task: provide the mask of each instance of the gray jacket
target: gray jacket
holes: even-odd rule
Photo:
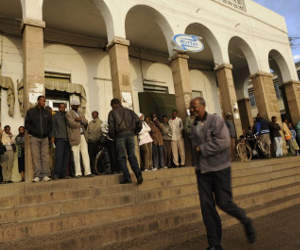
[[[221,117],[217,115],[213,115],[206,113],[205,117],[201,120],[196,119],[193,125],[192,130],[192,139],[193,151],[198,145],[200,148],[200,152],[196,152],[197,157],[196,161],[196,165],[197,169],[201,171],[201,173],[214,172],[222,170],[226,168],[230,167],[230,141],[231,141],[228,129],[224,121]]]
[[[58,112],[53,116],[52,121],[52,137],[54,137],[56,139],[68,139],[67,130],[66,117],[66,113],[64,112]]]

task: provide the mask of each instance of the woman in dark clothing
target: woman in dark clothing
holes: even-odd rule
[[[19,129],[19,133],[17,137],[15,139],[16,144],[17,148],[18,158],[18,163],[19,173],[21,174],[22,180],[23,181],[24,181],[25,165],[25,128],[22,126],[20,126]]]

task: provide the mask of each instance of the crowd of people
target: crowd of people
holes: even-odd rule
[[[254,125],[248,128],[248,130],[243,132],[242,138],[246,138],[253,151],[255,151],[255,143],[259,138],[261,149],[260,155],[257,151],[256,153],[258,157],[270,158],[273,157],[282,157],[286,154],[295,156],[300,154],[300,148],[299,150],[300,140],[300,120],[294,128],[293,124],[285,117],[283,118],[281,123],[278,122],[277,117],[273,116],[270,120],[264,118],[258,113],[254,121]],[[231,140],[231,156],[232,160],[237,159],[236,155],[237,134],[236,134],[232,116],[231,113],[225,113],[225,122],[228,128],[230,134]]]
[[[127,166],[127,158],[137,178],[138,182],[142,183],[142,176],[141,171],[155,171],[159,169],[181,167],[185,166],[184,130],[187,135],[191,133],[191,121],[184,123],[175,110],[170,114],[171,118],[165,115],[160,118],[155,114],[148,116],[141,114],[137,115],[132,111],[123,107],[118,99],[111,100],[112,110],[109,114],[107,123],[108,131],[103,131],[105,123],[100,120],[98,111],[92,111],[92,119],[89,123],[79,109],[81,103],[77,100],[71,100],[71,110],[66,113],[66,107],[64,103],[59,104],[58,111],[53,113],[51,108],[45,106],[46,100],[44,96],[40,96],[37,101],[37,105],[27,111],[25,119],[25,126],[19,126],[19,135],[13,136],[10,126],[6,125],[1,133],[1,142],[0,147],[2,174],[1,183],[11,183],[15,156],[17,153],[19,172],[23,182],[25,177],[25,130],[29,135],[29,142],[34,173],[33,182],[48,181],[53,179],[89,177],[99,174],[97,166],[96,157],[101,147],[99,146],[103,132],[111,139],[112,145],[108,148],[111,168],[102,172],[110,174],[123,172],[124,178],[123,183],[130,183],[131,179]],[[135,138],[137,135],[141,159],[140,167],[136,155]]]
[[[186,154],[190,154],[192,165],[196,165],[196,154],[192,147],[192,129],[195,119],[193,108],[190,109],[190,114],[184,121],[177,115],[177,111],[173,110],[170,115],[164,115],[160,117],[155,113],[150,116],[142,114],[137,115],[132,111],[123,107],[119,99],[113,99],[111,103],[112,109],[108,117],[108,131],[105,131],[105,123],[100,120],[98,111],[92,111],[92,119],[89,123],[84,115],[79,111],[80,104],[78,100],[71,101],[71,110],[66,113],[66,107],[64,103],[59,104],[58,112],[54,113],[49,107],[45,107],[46,100],[44,96],[40,96],[37,101],[37,105],[28,111],[25,118],[25,126],[20,126],[16,137],[12,134],[10,126],[6,125],[0,133],[1,137],[0,150],[2,171],[0,171],[1,183],[11,183],[15,156],[17,153],[19,172],[23,182],[25,170],[25,130],[30,136],[30,143],[31,155],[34,172],[33,182],[48,181],[52,179],[90,177],[99,174],[96,158],[101,149],[99,145],[104,132],[111,139],[107,150],[110,163],[109,169],[103,169],[103,174],[124,173],[124,183],[130,183],[131,179],[127,167],[127,158],[133,170],[137,177],[142,176],[141,171],[154,171],[165,168],[171,168],[184,167],[186,162]],[[246,136],[258,135],[263,145],[265,157],[283,157],[284,140],[291,155],[299,155],[300,131],[300,121],[295,127],[286,119],[279,125],[276,117],[272,117],[272,121],[268,121],[258,114],[253,127],[244,132]],[[236,134],[231,113],[226,113],[225,120],[231,139],[231,159],[235,159]],[[137,135],[140,154],[140,167],[136,156],[135,137]],[[185,152],[185,148],[192,149]]]

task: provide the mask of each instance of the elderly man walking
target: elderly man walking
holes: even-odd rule
[[[81,177],[82,175],[80,160],[80,155],[81,153],[84,169],[84,176],[92,176],[90,166],[90,162],[87,143],[85,137],[85,132],[88,125],[88,121],[86,119],[83,114],[80,113],[78,109],[79,109],[80,103],[77,99],[71,101],[72,110],[69,111],[66,116],[67,122],[67,126],[69,142],[70,143],[74,158],[75,170],[75,177]]]
[[[256,237],[254,228],[253,228],[251,219],[246,216],[245,211],[240,208],[233,202],[232,195],[231,179],[230,156],[230,137],[228,129],[224,121],[220,116],[208,114],[205,109],[205,100],[201,97],[197,97],[191,101],[191,107],[195,112],[195,121],[192,130],[192,138],[196,153],[196,171],[199,194],[203,219],[206,229],[209,246],[206,250],[222,250],[221,242],[222,234],[222,226],[220,217],[216,209],[216,205],[223,211],[239,220],[243,224],[248,241],[251,243],[255,242]]]

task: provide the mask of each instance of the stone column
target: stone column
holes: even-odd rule
[[[189,107],[190,102],[192,98],[192,90],[190,84],[190,76],[188,62],[188,56],[184,54],[176,54],[172,59],[171,65],[173,77],[174,87],[175,88],[176,104],[179,118],[180,116],[183,120],[186,118],[187,114],[187,110]]]
[[[242,126],[238,107],[236,94],[232,71],[232,65],[228,64],[224,64],[215,68],[220,92],[220,98],[223,114],[224,115],[229,112],[233,114],[234,123],[236,131],[238,137],[243,134],[242,133]]]
[[[123,38],[115,37],[113,41],[107,46],[109,51],[110,63],[112,81],[113,89],[113,97],[122,100],[122,94],[131,95],[132,106],[133,104],[133,97],[132,86],[130,76],[130,69],[129,52],[128,48],[131,42]],[[136,139],[135,147],[136,156],[140,164],[140,153],[138,144]],[[129,169],[130,173],[132,173],[131,167]]]
[[[252,115],[250,102],[249,98],[246,98],[238,100],[238,105],[240,113],[242,125],[242,128],[245,130],[247,130],[249,126],[253,127],[253,120]]]
[[[300,120],[300,82],[298,81],[292,81],[285,83],[283,86],[284,90],[288,105],[289,111],[291,118],[293,124],[296,125]]]
[[[45,27],[45,22],[38,20],[25,19],[22,24],[23,40],[23,57],[24,91],[24,108],[25,112],[30,108],[32,104],[30,102],[29,97],[29,93],[36,92],[44,93],[44,39],[43,30]],[[32,161],[28,134],[26,134],[25,143],[25,182],[31,182],[33,176]],[[43,89],[38,90],[41,86]]]
[[[131,97],[133,97],[132,92],[132,87],[130,79],[130,67],[128,47],[129,47],[130,43],[129,41],[122,38],[116,37],[108,46],[110,61],[111,72],[113,88],[113,94],[114,98],[118,98],[121,99],[122,93],[126,92],[131,94]]]
[[[255,98],[258,111],[262,117],[266,118],[271,120],[272,116],[276,116],[279,121],[281,120],[279,104],[276,95],[273,79],[273,75],[269,73],[261,72],[259,72],[251,76],[254,89]]]

